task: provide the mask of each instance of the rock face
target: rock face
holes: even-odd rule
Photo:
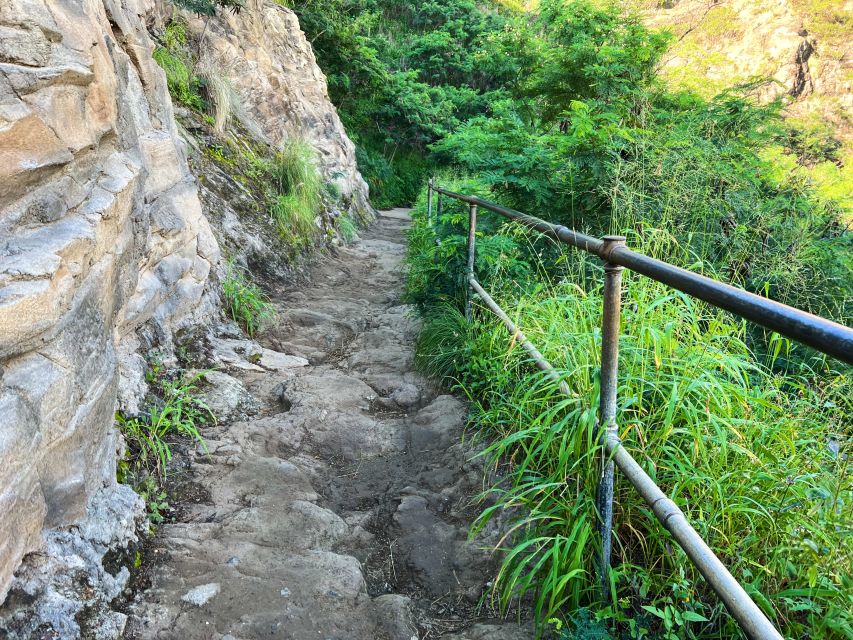
[[[175,131],[164,75],[151,56],[153,45],[140,18],[149,9],[141,2],[6,0],[0,6],[0,282],[0,504],[0,601],[6,596],[13,573],[26,553],[42,547],[42,530],[84,522],[90,498],[102,488],[115,485],[116,437],[112,423],[125,361],[124,390],[133,388],[138,328],[150,344],[167,343],[176,327],[203,318],[213,305],[204,303],[205,284],[220,252],[204,216]]]
[[[143,353],[155,348],[170,351],[176,331],[207,324],[218,312],[218,297],[211,284],[222,255],[188,166],[162,69],[152,59],[154,44],[147,30],[173,9],[149,0],[1,0],[0,11],[0,567],[0,621],[0,637],[13,632],[4,626],[16,593],[31,601],[50,593],[47,576],[36,585],[33,575],[65,570],[62,560],[47,562],[45,558],[65,556],[55,536],[76,535],[110,512],[129,524],[140,507],[116,486],[116,450],[121,446],[113,421],[117,407],[135,414],[145,389]],[[242,91],[252,126],[275,145],[294,133],[306,136],[321,153],[324,176],[337,184],[353,208],[370,213],[366,185],[356,170],[354,149],[328,99],[324,80],[293,13],[274,3],[250,1],[241,14],[212,19],[204,39]],[[74,537],[72,557],[83,558],[90,585],[98,582],[101,555],[133,538],[130,524],[105,541]],[[100,580],[109,594],[122,587],[119,581]],[[203,22],[189,15],[190,29],[204,30]],[[63,609],[73,624],[73,607]]]
[[[265,138],[275,147],[292,136],[303,136],[318,151],[321,168],[326,180],[335,183],[352,210],[363,218],[372,217],[372,209],[368,202],[368,186],[359,173],[356,164],[355,147],[347,135],[334,107],[329,100],[325,77],[316,62],[312,49],[299,27],[298,19],[294,13],[273,0],[247,0],[246,5],[239,13],[223,11],[208,20],[185,12],[189,32],[199,39],[204,34],[201,48],[212,64],[229,78],[239,91],[248,127]]]
[[[762,89],[767,100],[784,94],[794,99],[790,111],[793,115],[819,115],[830,122],[841,139],[853,139],[850,115],[853,110],[853,58],[849,48],[853,25],[853,2],[847,0],[829,3],[792,0],[670,0],[666,2],[646,2],[645,20],[650,26],[667,28],[675,37],[674,45],[663,61],[662,70],[675,84],[706,94],[758,77],[775,80]]]
[[[111,603],[124,589],[129,577],[128,568],[110,560],[108,554],[114,554],[137,541],[137,530],[146,517],[143,503],[130,487],[122,484],[99,490],[90,500],[88,517],[79,527],[46,530],[42,552],[28,557],[15,576],[14,585],[0,614],[0,637],[10,640],[28,640],[32,638],[86,638],[109,639],[120,637],[126,625],[127,615],[111,609]]]

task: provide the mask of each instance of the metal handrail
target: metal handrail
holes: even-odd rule
[[[472,314],[472,294],[476,293],[530,355],[537,366],[557,384],[564,395],[571,395],[568,387],[556,371],[477,281],[474,272],[477,211],[479,206],[523,224],[552,238],[598,256],[604,261],[605,279],[603,291],[601,393],[598,423],[603,450],[603,465],[597,493],[597,504],[602,547],[599,566],[603,598],[609,599],[609,578],[612,531],[614,470],[617,466],[650,507],[658,521],[669,531],[750,638],[782,640],[782,636],[687,520],[683,512],[658,486],[621,444],[616,423],[618,362],[621,304],[621,272],[625,267],[805,344],[853,365],[853,329],[627,249],[623,236],[609,236],[599,239],[476,197],[457,193],[438,187],[431,178],[428,187],[428,219],[432,219],[433,193],[438,194],[437,209],[441,213],[443,195],[469,204],[466,316],[470,321]]]
[[[604,239],[596,238],[474,196],[468,196],[433,186],[433,191],[495,212],[509,219],[519,222],[552,238],[598,256],[607,262],[622,266],[730,312],[838,359],[848,364],[853,364],[853,329],[827,319],[769,299],[631,250],[623,245],[607,246]]]

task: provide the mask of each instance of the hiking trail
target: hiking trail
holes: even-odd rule
[[[482,462],[472,460],[473,450],[462,438],[467,408],[458,398],[440,392],[415,371],[412,358],[419,322],[401,301],[407,210],[384,212],[358,241],[314,262],[309,285],[273,293],[279,317],[257,340],[264,348],[259,358],[240,359],[241,343],[252,344],[238,336],[219,339],[214,348],[232,354],[229,367],[210,375],[218,385],[209,396],[210,404],[241,408],[236,419],[205,431],[208,452],[196,451],[189,471],[196,496],[183,506],[181,521],[162,525],[146,553],[147,585],[129,606],[128,639],[239,640],[263,639],[406,640],[521,640],[534,637],[529,627],[496,619],[487,597],[495,563],[487,548],[498,541],[498,531],[490,530],[469,543],[467,530],[476,513],[469,504],[483,486]]]

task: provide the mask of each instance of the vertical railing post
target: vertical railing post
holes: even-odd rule
[[[430,177],[428,183],[428,223],[431,227],[432,221],[432,211],[433,189],[433,179],[434,178]]]
[[[609,262],[607,257],[612,249],[625,244],[625,236],[605,236],[601,255],[605,257],[604,271],[605,275],[603,294],[602,343],[600,383],[599,435],[602,445],[614,437],[618,437],[616,418],[618,364],[618,352],[620,328],[621,302],[621,279],[623,267]],[[607,602],[610,598],[609,578],[612,537],[614,475],[614,464],[605,447],[602,447],[603,461],[597,496],[599,519],[599,531],[601,540],[600,575],[603,600]]]
[[[475,238],[477,218],[477,204],[471,204],[469,211],[468,246],[468,255],[466,277],[466,301],[465,312],[466,320],[470,323],[472,319],[473,288],[469,280],[474,277],[475,247]]]

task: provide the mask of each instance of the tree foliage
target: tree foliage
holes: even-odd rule
[[[688,265],[698,262],[703,270],[783,301],[848,323],[853,317],[853,240],[838,204],[818,198],[812,187],[801,175],[777,175],[771,150],[792,139],[779,117],[781,104],[760,105],[754,97],[759,85],[736,87],[708,101],[692,94],[671,92],[655,80],[655,69],[668,37],[645,29],[636,17],[599,2],[546,0],[535,22],[518,21],[503,34],[500,49],[520,51],[526,73],[486,112],[467,121],[430,147],[443,160],[486,183],[492,196],[523,210],[546,208],[551,219],[601,235],[664,229],[690,250]],[[654,247],[665,257],[666,246]]]
[[[485,11],[472,0],[435,0],[418,5],[394,0],[293,0],[289,4],[297,13],[328,80],[330,95],[360,151],[360,166],[371,187],[373,200],[379,207],[412,202],[430,166],[427,146],[453,132],[463,121],[485,112],[510,76],[507,69],[495,62],[491,37],[503,30],[507,18],[498,11]]]

